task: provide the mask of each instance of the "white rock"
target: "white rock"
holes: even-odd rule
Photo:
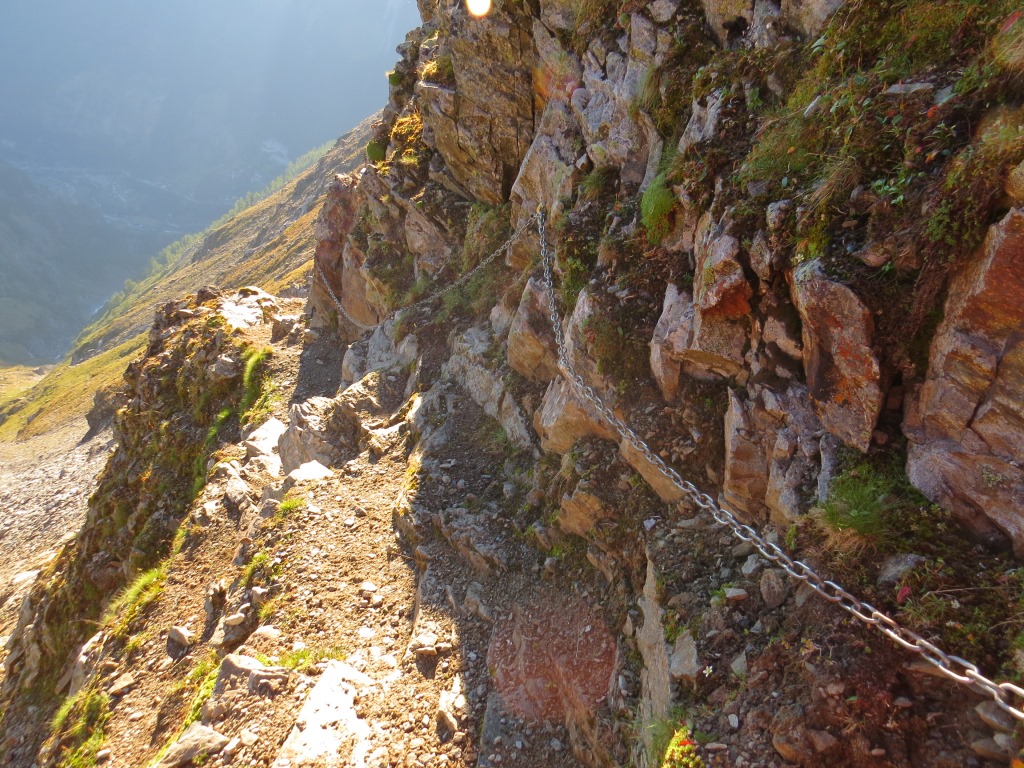
[[[208,727],[196,722],[189,727],[168,751],[159,763],[157,768],[173,768],[191,763],[200,754],[212,755],[220,752],[229,742],[228,738]]]
[[[168,639],[172,642],[183,647],[191,646],[194,640],[194,633],[185,627],[179,626],[173,626],[168,633]]]

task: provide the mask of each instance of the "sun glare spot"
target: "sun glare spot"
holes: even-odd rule
[[[470,14],[476,17],[483,17],[490,11],[491,5],[491,0],[466,0],[467,8]]]

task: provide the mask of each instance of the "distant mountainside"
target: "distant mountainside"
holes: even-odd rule
[[[271,3],[250,3],[243,0],[181,0],[172,4],[103,0],[87,4],[66,0],[41,4],[32,0],[7,0],[0,5],[0,71],[19,74],[0,78],[0,158],[25,172],[38,183],[83,204],[91,205],[124,225],[175,235],[199,230],[243,195],[266,184],[302,151],[322,143],[380,107],[387,95],[386,73],[394,64],[394,48],[418,19],[414,0],[383,0],[373,3],[331,0],[283,0]]]
[[[254,283],[278,294],[305,288],[314,252],[313,226],[328,185],[338,173],[350,171],[364,159],[364,148],[380,115],[374,115],[345,135],[317,162],[273,194],[191,240],[176,253],[176,258],[125,292],[117,303],[106,307],[102,315],[79,335],[68,358],[27,394],[9,403],[0,398],[0,439],[39,434],[69,418],[85,414],[96,391],[119,380],[129,359],[139,352],[157,307],[208,284],[231,289]],[[54,274],[40,276],[56,285]],[[0,327],[7,334],[6,320]],[[97,298],[89,309],[96,309]]]
[[[159,245],[153,236],[127,233],[110,227],[94,210],[73,204],[38,186],[13,167],[0,163],[0,292],[0,364],[51,362],[64,351],[75,334],[110,294],[120,286],[126,275],[138,269],[138,253],[153,253]]]

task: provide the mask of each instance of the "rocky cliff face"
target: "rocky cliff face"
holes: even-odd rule
[[[309,309],[315,323],[335,323],[351,341],[382,317],[474,266],[481,250],[474,228],[485,210],[525,233],[509,248],[503,273],[490,272],[473,290],[475,325],[450,329],[449,344],[473,397],[514,435],[525,418],[528,438],[542,451],[569,456],[582,439],[621,440],[560,375],[538,265],[540,243],[529,217],[544,209],[554,250],[568,360],[621,418],[640,427],[660,455],[751,523],[796,529],[837,505],[848,504],[855,519],[871,504],[841,498],[851,481],[872,489],[879,467],[891,467],[987,545],[1021,551],[1019,418],[1024,392],[1017,370],[1020,190],[1016,182],[1024,152],[1019,109],[1021,24],[1008,3],[979,11],[951,2],[934,11],[924,3],[728,2],[573,3],[544,0],[538,3],[497,3],[487,18],[471,19],[458,2],[420,3],[426,24],[408,37],[376,143],[385,157],[337,183],[323,218],[318,259],[334,297],[316,283]],[[393,341],[418,344],[453,316],[447,299],[439,313],[404,318]],[[621,455],[665,502],[681,496],[643,455],[622,440]],[[578,534],[582,498],[563,506],[565,529]],[[914,548],[914,522],[892,530]],[[899,506],[884,489],[875,508]],[[354,365],[366,355],[357,344],[349,353]]]
[[[103,638],[63,660],[36,637],[54,584],[35,590],[13,643],[7,692],[32,683],[31,655],[49,653],[55,669],[81,668],[86,690],[126,703],[93,729],[118,753],[153,762],[166,739],[165,765],[188,763],[206,748],[217,763],[302,764],[332,755],[364,765],[660,765],[668,735],[712,766],[976,766],[1017,756],[1013,719],[822,600],[752,548],[715,527],[661,468],[662,461],[810,566],[991,675],[1018,675],[1020,574],[1007,549],[1021,549],[1018,349],[1021,228],[1021,23],[1010,3],[662,0],[651,2],[498,2],[484,19],[470,18],[460,2],[421,0],[423,23],[400,48],[388,105],[359,171],[337,177],[320,212],[308,334],[278,317],[280,352],[300,360],[279,382],[293,400],[244,442],[228,446],[185,518],[188,546],[165,559],[171,592],[138,612],[107,616]],[[44,753],[56,762],[84,746],[61,724]],[[22,711],[11,727],[21,761],[33,755]],[[317,642],[316,667],[283,668],[309,642]],[[152,736],[145,746],[130,736],[134,707]],[[622,436],[607,413],[628,424],[649,450]],[[171,702],[152,718],[143,703],[164,694]],[[327,646],[343,640],[351,657],[340,666]],[[136,646],[112,630],[119,620],[141,636]],[[145,444],[125,435],[126,456],[145,456]],[[603,409],[563,374],[574,369]],[[122,574],[132,555],[124,545],[111,573]],[[541,254],[550,254],[555,283],[546,282]],[[69,574],[95,558],[69,557]],[[324,743],[305,731],[323,721]],[[156,348],[140,366],[162,365]],[[164,659],[187,659],[191,673]]]
[[[378,140],[388,158],[339,183],[322,221],[319,262],[353,319],[371,324],[412,295],[406,291],[452,269],[469,204],[506,205],[512,226],[521,226],[540,204],[551,218],[566,297],[591,280],[568,324],[583,356],[601,356],[600,319],[614,312],[620,330],[650,346],[650,370],[631,367],[627,375],[654,379],[665,403],[681,402],[681,381],[699,381],[733,390],[721,423],[727,433],[724,477],[708,477],[734,505],[755,519],[793,522],[828,491],[827,475],[841,444],[861,453],[912,439],[911,478],[921,490],[990,538],[1023,542],[1011,501],[1019,491],[1007,434],[1017,430],[1012,404],[1020,401],[1007,334],[1019,323],[1011,276],[1000,272],[1017,251],[1014,200],[1000,182],[1022,155],[1018,114],[989,117],[1005,125],[972,138],[962,120],[985,109],[952,64],[979,66],[1019,33],[998,11],[968,21],[976,42],[932,61],[922,52],[888,72],[901,22],[889,12],[852,7],[828,22],[842,2],[699,3],[498,5],[485,19],[471,19],[457,3],[423,8],[427,24],[408,38]],[[549,381],[552,339],[530,315],[529,286],[521,298],[510,291],[495,312],[514,315],[507,345],[512,366],[527,378]],[[862,121],[912,125],[893,132],[905,144],[890,156],[849,144],[878,139]],[[947,278],[953,279],[946,319],[938,330],[921,318]],[[514,245],[507,263],[523,271],[536,259],[539,244],[532,230]],[[860,62],[847,63],[842,49],[860,26],[894,38],[859,44]],[[974,90],[1007,98],[1012,65]],[[594,360],[585,377],[610,392],[609,361]],[[978,206],[958,198],[952,184],[967,175],[977,187]],[[839,168],[808,158],[815,144],[840,152]],[[974,415],[983,416],[990,439],[961,437]],[[984,247],[985,259],[972,255],[983,231],[1012,208]],[[320,319],[335,309],[319,286],[311,310]],[[914,230],[912,206],[943,209]],[[839,73],[860,71],[859,93],[846,93]],[[980,477],[982,463],[1002,478],[997,484]],[[508,330],[497,320],[492,327],[500,343]],[[862,111],[844,112],[851,98],[860,99]],[[809,51],[800,41],[825,34]],[[926,346],[935,337],[929,358],[912,349]],[[901,427],[904,403],[914,415]],[[941,456],[945,470],[922,458]],[[951,440],[963,461],[950,458]],[[949,136],[934,145],[936,130]]]

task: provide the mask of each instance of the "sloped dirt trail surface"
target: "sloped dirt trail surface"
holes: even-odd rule
[[[595,573],[559,583],[539,573],[543,558],[510,529],[505,508],[519,503],[533,455],[511,451],[499,428],[449,379],[416,393],[423,358],[410,365],[393,358],[349,387],[341,387],[343,345],[335,338],[316,339],[299,328],[275,344],[269,372],[278,389],[275,413],[238,444],[220,447],[207,482],[183,523],[184,545],[168,562],[159,595],[115,628],[109,623],[85,647],[66,681],[72,691],[98,691],[108,701],[97,760],[113,765],[373,766],[514,765],[576,766],[568,727],[586,733],[598,760],[603,750],[594,713],[605,708],[619,653],[601,604]],[[269,322],[243,330],[251,345],[267,344],[275,331]],[[51,743],[43,748],[44,761],[58,760],[64,745]]]

